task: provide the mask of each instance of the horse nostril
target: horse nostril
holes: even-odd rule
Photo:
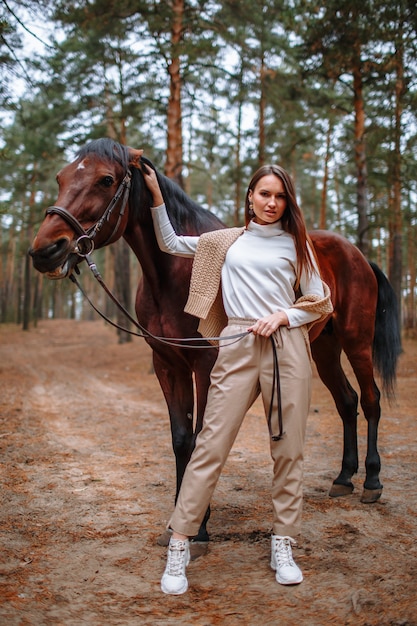
[[[29,253],[32,258],[35,269],[42,272],[49,272],[63,265],[72,251],[71,246],[71,241],[67,238],[63,237],[52,243],[41,248],[30,247]]]

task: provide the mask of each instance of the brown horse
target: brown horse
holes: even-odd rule
[[[57,176],[59,191],[56,205],[49,208],[30,251],[35,268],[50,278],[59,279],[70,275],[85,253],[112,243],[123,236],[137,257],[143,272],[136,299],[136,315],[141,324],[156,336],[181,338],[198,337],[197,320],[183,311],[188,292],[191,260],[170,256],[160,251],[156,241],[150,211],[152,201],[141,171],[141,162],[153,167],[142,155],[142,151],[134,150],[107,139],[100,139],[82,147],[74,161],[62,169]],[[401,350],[399,322],[394,292],[385,276],[377,266],[368,262],[356,247],[340,236],[324,231],[310,232],[324,279],[331,289],[334,312],[328,320],[314,327],[310,338],[313,355],[320,377],[331,393],[343,423],[344,445],[341,471],[331,487],[330,496],[352,493],[352,476],[358,469],[357,424],[358,396],[347,379],[340,362],[342,349],[351,363],[360,388],[360,401],[368,426],[368,445],[365,463],[366,473],[362,502],[375,502],[383,490],[379,479],[380,459],[377,447],[378,424],[380,417],[380,393],[374,379],[374,364],[380,373],[384,389],[389,393],[393,390],[398,356]],[[168,345],[150,337],[148,341],[153,350],[154,367],[168,406],[177,474],[177,493],[198,432],[201,428],[211,369],[216,358],[216,348],[194,350],[190,347]],[[195,203],[171,180],[158,173],[158,178],[170,218],[177,233],[194,235],[225,227],[215,216]],[[200,530],[198,540],[208,540],[205,521]],[[194,405],[193,377],[196,391],[196,409]]]

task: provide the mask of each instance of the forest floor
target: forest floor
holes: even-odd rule
[[[384,401],[379,437],[384,489],[380,501],[372,505],[360,504],[367,426],[359,414],[360,466],[351,497],[330,499],[327,492],[340,468],[343,430],[330,396],[315,374],[306,445],[303,533],[294,554],[306,577],[301,585],[293,587],[278,586],[269,565],[271,508],[270,499],[271,465],[268,452],[268,437],[260,402],[248,414],[214,494],[209,530],[212,537],[207,553],[192,561],[188,569],[190,588],[182,597],[164,596],[159,586],[167,549],[157,544],[173,505],[175,474],[166,405],[151,366],[150,348],[138,339],[118,345],[116,333],[102,322],[44,321],[27,333],[11,325],[0,326],[0,464],[1,496],[0,519],[0,624],[6,626],[194,625],[285,626],[364,625],[417,626],[417,474],[415,437],[417,412],[417,341],[405,340],[399,367],[397,399],[391,407]]]

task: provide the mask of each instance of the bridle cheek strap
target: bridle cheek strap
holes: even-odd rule
[[[70,225],[78,237],[76,244],[75,253],[82,257],[86,256],[92,252],[94,248],[94,238],[100,231],[105,223],[110,221],[113,211],[120,199],[122,200],[117,222],[110,235],[105,242],[100,245],[104,246],[111,242],[117,233],[126,209],[128,199],[131,185],[131,171],[128,169],[125,175],[117,190],[100,219],[86,231],[81,223],[65,208],[57,206],[51,206],[46,210],[45,215],[57,214]]]
[[[131,171],[128,169],[114,196],[110,202],[102,216],[95,225],[89,228],[87,232],[88,235],[93,241],[95,236],[99,233],[105,222],[109,222],[114,209],[121,198],[122,200],[117,222],[112,232],[103,245],[103,246],[111,243],[118,231],[121,222],[124,215],[131,187]]]

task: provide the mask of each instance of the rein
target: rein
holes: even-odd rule
[[[84,257],[93,275],[113,302],[132,324],[140,331],[139,333],[123,327],[113,321],[97,308],[88,296],[73,273],[69,274],[69,279],[75,284],[93,309],[107,322],[114,327],[131,335],[146,339],[150,338],[166,345],[177,347],[195,349],[206,349],[214,346],[205,345],[191,345],[187,342],[216,341],[229,341],[221,345],[229,346],[239,341],[249,334],[249,331],[231,335],[223,336],[198,338],[194,337],[179,338],[156,336],[149,331],[138,322],[127,310],[114,295],[106,285],[96,265],[91,259],[88,253]],[[272,334],[269,338],[272,346],[273,360],[273,378],[271,398],[268,412],[267,423],[270,436],[273,441],[279,441],[284,437],[283,427],[280,382],[279,365],[274,337]],[[272,415],[273,409],[274,393],[276,393],[277,399],[277,407],[279,434],[274,436],[272,429]]]
[[[110,290],[104,281],[96,265],[91,259],[89,255],[82,255],[85,259],[94,276],[106,293],[114,303],[125,316],[140,332],[136,332],[121,326],[114,322],[97,308],[88,296],[73,273],[69,275],[69,279],[75,284],[92,307],[106,322],[120,330],[129,334],[142,338],[150,338],[170,346],[195,349],[206,349],[211,348],[214,346],[202,345],[189,345],[189,342],[217,341],[234,340],[222,345],[230,345],[242,339],[248,335],[248,331],[241,333],[220,337],[185,337],[181,338],[157,336],[153,334],[139,323],[127,310]]]
[[[229,341],[221,344],[227,346],[237,342],[247,336],[249,331],[221,337],[204,337],[168,338],[154,335],[140,324],[119,301],[106,285],[96,265],[90,257],[94,249],[94,237],[99,233],[105,222],[109,222],[114,209],[121,198],[122,200],[121,206],[116,224],[103,246],[110,242],[117,232],[126,208],[131,186],[131,171],[128,169],[114,196],[110,202],[99,220],[86,231],[82,225],[67,209],[57,206],[50,206],[46,211],[46,215],[57,214],[72,227],[78,238],[73,252],[86,261],[95,278],[114,303],[126,317],[140,332],[132,331],[119,325],[111,320],[96,307],[82,288],[73,271],[68,278],[75,284],[92,307],[103,319],[116,328],[129,334],[142,338],[149,338],[164,344],[176,347],[195,349],[206,349],[214,347],[209,345],[191,345],[195,342]],[[283,429],[279,371],[276,347],[273,335],[270,336],[273,355],[273,381],[271,399],[267,419],[269,432],[273,442],[282,439],[284,434]],[[272,428],[272,416],[274,395],[275,391],[277,396],[277,403],[279,435],[273,435]]]

